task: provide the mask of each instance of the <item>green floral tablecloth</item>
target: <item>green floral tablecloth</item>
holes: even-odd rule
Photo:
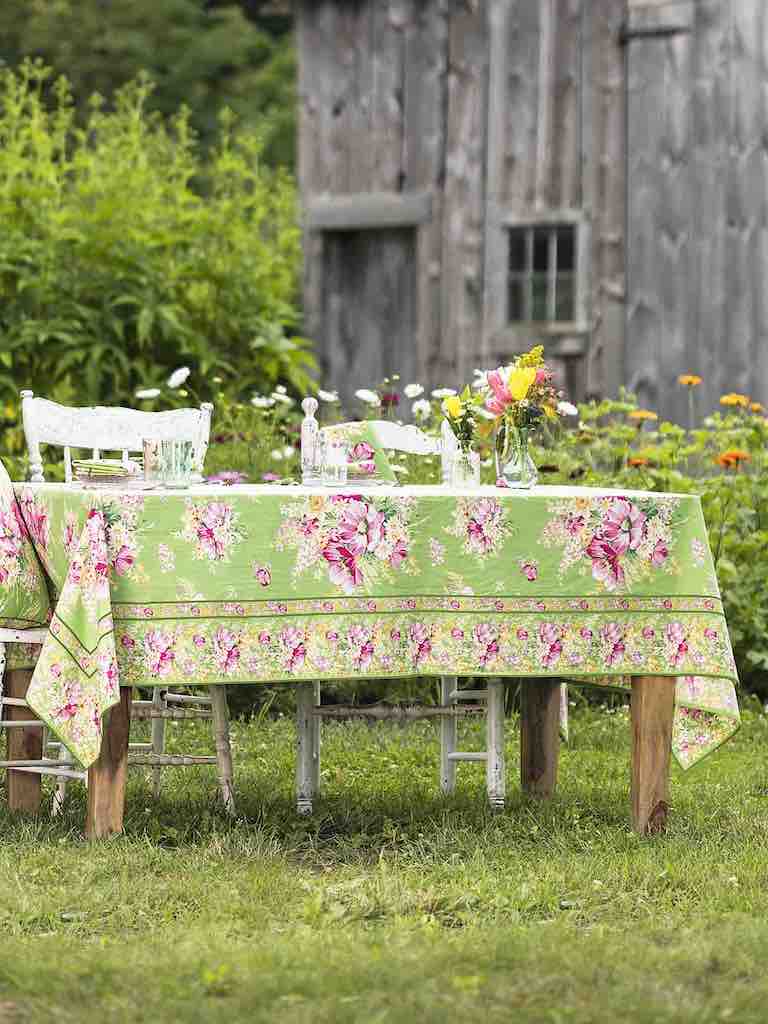
[[[633,674],[677,677],[674,753],[686,767],[727,739],[738,727],[734,663],[699,501],[696,497],[544,487],[522,494],[489,487],[464,495],[438,487],[358,487],[339,493],[294,487],[200,487],[183,493],[16,484],[18,510],[53,591],[54,617],[30,686],[29,703],[85,766],[99,754],[102,713],[117,700],[118,686],[417,676],[548,676],[624,688]]]

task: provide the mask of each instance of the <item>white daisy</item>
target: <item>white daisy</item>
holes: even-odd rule
[[[294,399],[285,393],[285,390],[281,391],[278,386],[272,393],[270,397],[275,401],[287,406],[290,406],[294,404]]]
[[[135,391],[135,397],[139,399],[152,399],[157,397],[161,394],[161,390],[158,388],[148,388],[144,389],[139,389]]]
[[[416,419],[424,420],[430,418],[432,411],[432,406],[428,399],[419,399],[413,403],[412,410],[413,414]]]
[[[450,388],[440,388],[432,390],[431,394],[433,398],[438,399],[442,399],[457,395],[457,390]]]
[[[167,386],[172,389],[177,389],[187,380],[191,372],[190,367],[184,366],[174,370],[167,380]]]
[[[424,387],[416,383],[409,384],[404,387],[403,392],[406,397],[410,399],[418,399],[424,392]]]
[[[327,391],[319,388],[317,394],[320,401],[328,403],[337,403],[339,399],[337,391]]]
[[[558,403],[557,410],[558,414],[562,416],[574,416],[578,415],[578,410],[576,406],[566,401],[561,401]]]
[[[374,407],[378,407],[382,404],[379,395],[375,392],[368,389],[360,389],[355,392],[355,397],[364,403]]]
[[[261,395],[254,395],[251,400],[251,404],[256,408],[263,409],[269,408],[275,405],[275,401],[274,398]]]

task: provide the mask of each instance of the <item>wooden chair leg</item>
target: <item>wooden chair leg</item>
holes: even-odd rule
[[[447,716],[440,719],[440,737],[441,741],[440,758],[440,787],[443,794],[452,794],[455,790],[457,764],[448,756],[456,752],[457,746],[457,718]],[[441,705],[446,707],[453,703],[450,696],[457,688],[458,681],[456,676],[445,676],[440,679]]]
[[[160,756],[165,753],[165,739],[166,721],[162,718],[154,718],[151,723],[151,742],[153,754]],[[155,799],[159,799],[162,780],[162,768],[157,765],[152,768],[153,782],[153,795]],[[152,702],[158,710],[164,710],[167,706],[163,690],[156,686],[153,690]]]
[[[209,687],[215,739],[218,780],[221,794],[225,809],[230,816],[235,816],[235,805],[233,785],[233,766],[229,730],[229,717],[225,685]]]
[[[322,729],[322,718],[318,715],[312,715],[312,733],[313,783],[314,793],[318,795],[320,788],[321,743]],[[316,708],[321,702],[321,685],[319,681],[313,684],[313,704]]]
[[[521,679],[521,782],[523,791],[532,796],[543,798],[552,797],[556,787],[560,740],[559,731],[560,696],[560,682],[551,678]]]
[[[9,770],[7,774],[7,796],[9,810],[35,814],[39,812],[41,801],[41,776],[28,772],[20,772]],[[13,728],[6,730],[7,760],[41,760],[43,752],[43,727]],[[4,681],[4,693],[11,698],[25,699],[34,670],[28,669],[6,670]],[[37,717],[27,708],[6,706],[5,713],[8,720],[28,721]]]
[[[120,703],[110,709],[105,718],[100,756],[88,771],[88,808],[86,826],[86,836],[90,839],[99,839],[122,831],[125,797],[125,786],[127,771],[132,691],[130,687],[120,687]]]
[[[672,734],[675,699],[675,681],[673,677],[633,677],[631,704],[632,739],[631,793],[633,829],[640,834],[654,834],[664,830],[669,813],[668,790]]]
[[[297,756],[296,779],[297,810],[299,814],[311,814],[318,776],[319,756],[319,733],[313,710],[319,697],[319,684],[310,682],[299,684],[296,689],[297,703]]]
[[[505,684],[502,679],[489,679],[487,685],[488,691],[486,725],[487,738],[486,747],[486,777],[488,798],[491,808],[499,810],[504,809],[506,787],[505,776],[504,731],[505,718],[504,709]]]

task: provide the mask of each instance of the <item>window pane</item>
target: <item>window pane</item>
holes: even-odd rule
[[[572,273],[558,273],[556,281],[556,321],[571,321],[575,320],[575,275]]]
[[[511,323],[525,320],[524,283],[525,279],[523,275],[511,275],[509,282],[508,305],[508,319]]]
[[[534,271],[541,271],[545,272],[548,268],[549,262],[549,239],[550,231],[547,229],[535,229],[534,234],[533,257],[533,267]]]
[[[514,229],[509,232],[509,270],[512,272],[522,272],[526,270],[526,229]]]
[[[533,306],[531,319],[534,321],[544,321],[548,319],[547,314],[547,301],[548,275],[545,273],[533,273]]]
[[[575,270],[575,230],[573,226],[561,225],[556,228],[557,240],[557,266],[558,272],[563,271],[571,272]]]

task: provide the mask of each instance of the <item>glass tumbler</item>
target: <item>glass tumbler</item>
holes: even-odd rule
[[[160,454],[161,478],[164,485],[169,488],[185,488],[190,486],[194,463],[194,446],[191,441],[163,440],[160,444]]]

